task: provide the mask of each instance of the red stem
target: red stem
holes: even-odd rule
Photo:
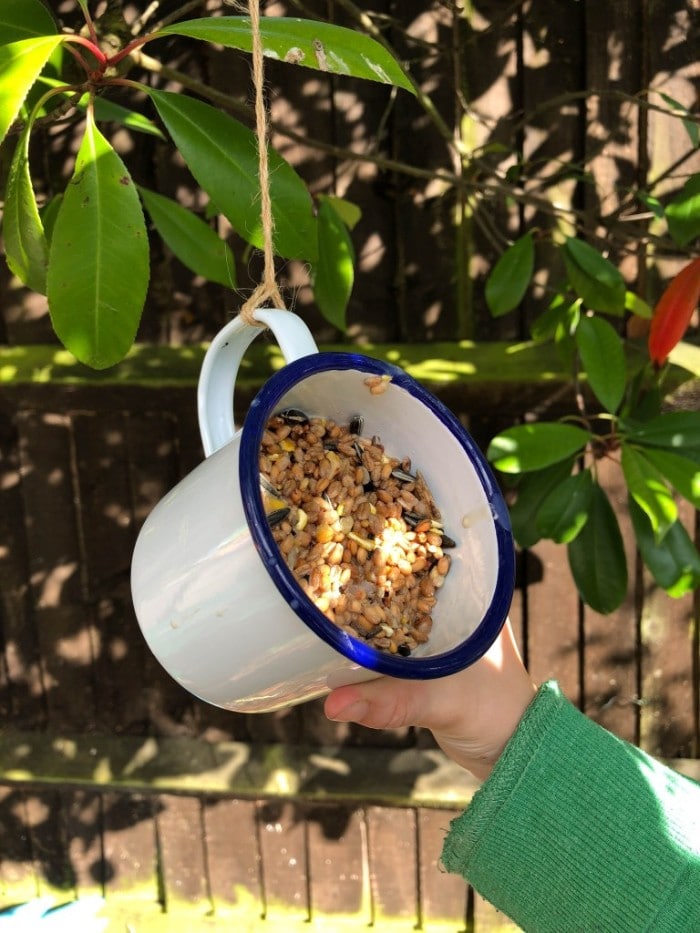
[[[107,64],[111,67],[115,66],[135,50],[141,47],[156,36],[154,34],[148,34],[144,36],[138,37],[130,42],[121,50],[109,58]]]
[[[73,42],[82,45],[87,48],[98,61],[103,68],[108,64],[108,59],[99,47],[89,39],[80,35],[71,33],[66,36],[66,40],[69,44]]]

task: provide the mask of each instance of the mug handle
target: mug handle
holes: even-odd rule
[[[239,367],[245,352],[254,339],[268,327],[274,335],[287,362],[318,352],[317,346],[306,324],[294,313],[284,310],[263,308],[253,311],[253,317],[264,326],[258,327],[247,323],[238,315],[222,328],[211,343],[204,357],[198,384],[198,417],[204,452],[207,457],[227,444],[237,435],[234,422],[233,407],[234,389]]]

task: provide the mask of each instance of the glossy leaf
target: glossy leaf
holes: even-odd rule
[[[666,93],[659,92],[660,97],[670,106],[674,115],[679,116],[692,145],[696,148],[700,146],[700,129],[697,124],[697,116],[684,105]]]
[[[76,160],[74,174],[67,188],[55,222],[49,257],[48,288],[49,308],[54,329],[64,344],[79,360],[96,369],[106,368],[120,361],[133,343],[145,299],[149,275],[148,240],[141,205],[134,185],[121,159],[98,130],[89,111],[84,136]]]
[[[663,588],[670,596],[678,598],[692,591],[700,585],[700,556],[685,528],[680,521],[673,522],[662,543],[658,543],[648,516],[631,497],[629,503],[629,510],[638,549],[641,557],[657,584]]]
[[[261,17],[260,31],[264,54],[270,58],[334,74],[347,75],[398,86],[413,92],[413,87],[398,63],[387,50],[372,38],[361,32],[321,21],[296,18]],[[157,36],[170,35],[185,36],[248,52],[252,51],[252,35],[250,19],[246,17],[224,16],[189,20],[168,26],[158,32]]]
[[[11,125],[17,117],[30,89],[35,82],[53,52],[64,39],[60,34],[20,40],[6,45],[0,45],[0,74],[3,78],[0,82],[0,142],[4,139]]]
[[[211,227],[195,214],[175,201],[162,195],[144,188],[139,188],[139,192],[144,205],[158,233],[173,253],[186,267],[207,280],[229,287],[235,287],[235,262],[230,249]]]
[[[576,331],[575,338],[589,385],[601,404],[611,413],[616,412],[623,398],[626,384],[626,363],[621,338],[611,325],[600,317],[582,316]]]
[[[696,412],[688,412],[683,411],[663,413],[645,422],[629,425],[622,425],[625,433],[633,440],[644,445],[669,449],[687,455],[689,450],[700,450],[700,415]]]
[[[492,317],[499,317],[509,312],[518,306],[522,300],[532,278],[535,257],[533,237],[531,233],[527,233],[510,245],[497,261],[486,282],[485,298]]]
[[[313,268],[313,282],[315,299],[324,317],[341,331],[345,331],[347,306],[354,282],[354,250],[348,230],[329,199],[320,196],[318,204],[319,242],[319,257]]]
[[[39,0],[2,0],[0,7],[0,44],[3,45],[33,37],[50,35],[57,32],[56,24],[46,5]]]
[[[40,216],[47,242],[50,243],[53,233],[53,229],[57,215],[63,200],[63,192],[59,192],[50,199],[44,206],[40,212]]]
[[[638,317],[646,320],[651,319],[653,312],[652,307],[644,300],[639,296],[633,292],[627,291],[625,295],[625,309]]]
[[[542,537],[549,538],[558,543],[567,543],[573,540],[580,532],[588,519],[589,509],[593,482],[590,470],[587,469],[568,477],[561,483],[553,485],[541,505],[536,517],[537,528]]]
[[[665,215],[667,220],[669,233],[675,242],[680,246],[685,246],[695,239],[700,235],[700,173],[690,177],[678,194],[674,196],[665,209]]]
[[[623,541],[616,515],[606,495],[599,485],[594,483],[591,491],[588,519],[578,535],[567,545],[569,563],[573,578],[584,602],[597,612],[607,614],[618,608],[624,599],[627,591],[628,573]]]
[[[37,206],[30,175],[28,150],[31,127],[29,123],[18,141],[10,168],[6,189],[3,216],[3,231],[7,264],[11,270],[26,286],[43,295],[46,291],[46,273],[48,261],[48,245]]]
[[[362,216],[362,211],[358,205],[344,198],[332,195],[324,195],[324,200],[331,205],[346,227],[351,231],[355,228]]]
[[[518,483],[515,503],[510,508],[510,516],[513,533],[518,545],[523,548],[533,547],[541,537],[536,520],[538,511],[548,494],[571,474],[574,462],[572,458],[535,472],[523,474]]]
[[[621,274],[617,268],[588,243],[575,238],[567,238],[562,251],[570,283],[572,287],[588,309],[621,316],[624,312],[626,287]]]
[[[567,458],[583,450],[590,438],[590,433],[574,425],[543,422],[532,424],[515,426],[500,433],[490,443],[487,452],[488,458],[497,469],[505,473],[517,473],[538,470]]]
[[[148,90],[160,116],[193,175],[201,187],[211,196],[242,238],[260,249],[264,245],[261,215],[257,144],[255,135],[238,121],[214,107],[193,98],[170,92]],[[315,261],[318,256],[318,240],[317,223],[312,211],[312,200],[304,183],[291,166],[270,147],[269,152],[270,186],[274,224],[274,246],[277,254],[289,259]]]
[[[694,505],[696,509],[700,509],[700,464],[689,458],[665,450],[648,447],[644,450],[644,455],[677,491],[684,498]]]
[[[621,464],[626,483],[630,494],[647,515],[656,538],[660,542],[678,516],[678,510],[671,491],[665,482],[662,475],[644,455],[626,444],[622,447]]]

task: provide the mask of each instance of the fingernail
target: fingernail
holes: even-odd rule
[[[366,715],[369,709],[369,705],[367,701],[363,700],[357,700],[335,711],[329,718],[333,721],[344,722],[360,722]]]

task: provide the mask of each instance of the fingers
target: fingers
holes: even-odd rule
[[[324,709],[326,716],[331,720],[343,722],[354,722],[370,728],[379,729],[395,729],[414,724],[418,721],[420,697],[423,691],[423,685],[414,681],[404,681],[386,677],[382,677],[365,683],[351,685],[335,689],[326,699]]]

